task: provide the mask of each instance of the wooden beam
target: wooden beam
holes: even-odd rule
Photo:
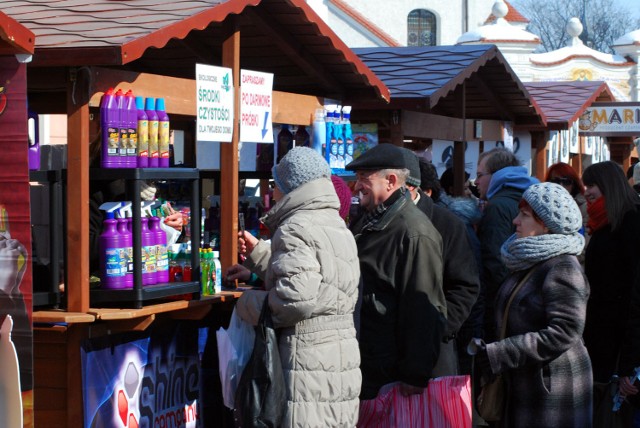
[[[328,92],[339,92],[342,86],[326,72],[325,67],[312,56],[292,35],[287,33],[276,27],[272,24],[275,18],[270,16],[264,11],[253,8],[246,8],[244,12],[246,16],[250,17],[253,24],[261,31],[286,55],[310,77],[315,80]]]
[[[232,68],[234,91],[234,116],[232,142],[220,144],[221,185],[220,189],[221,211],[221,223],[220,258],[223,270],[237,262],[238,209],[239,171],[238,157],[239,135],[240,103],[240,33],[237,15],[229,18],[230,22],[229,35],[222,44],[222,66]]]
[[[532,158],[535,162],[532,168],[532,171],[539,180],[544,180],[547,168],[546,150],[547,142],[549,138],[549,134],[548,131],[536,131],[531,133],[532,149],[534,152],[532,154]]]
[[[481,93],[483,97],[487,100],[489,104],[493,107],[501,114],[502,118],[508,118],[510,121],[515,122],[515,116],[504,108],[505,102],[501,100],[495,95],[495,91],[491,90],[491,89],[478,74],[479,73],[474,73],[471,77],[471,84],[475,85]]]
[[[66,289],[67,295],[67,309],[71,312],[88,312],[89,308],[89,193],[89,113],[88,96],[89,92],[87,74],[71,68],[70,72],[67,93],[67,126],[68,130],[67,155],[67,277]]]
[[[98,107],[104,92],[109,88],[122,88],[124,92],[130,89],[137,95],[142,94],[146,97],[164,97],[168,114],[191,116],[196,116],[196,80],[171,77],[152,74],[93,67],[91,68],[92,90],[89,107]],[[323,98],[286,92],[273,91],[273,114],[275,122],[298,125],[310,125],[312,120],[311,116],[316,108],[322,108],[324,104]],[[168,92],[166,88],[172,88]]]

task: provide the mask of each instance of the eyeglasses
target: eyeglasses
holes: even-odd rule
[[[556,184],[563,185],[567,186],[573,184],[573,182],[570,178],[564,177],[557,177],[549,180],[551,182]]]
[[[485,176],[492,175],[492,173],[485,173],[477,172],[476,177],[476,179],[479,179]]]

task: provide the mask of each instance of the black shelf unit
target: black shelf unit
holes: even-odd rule
[[[199,299],[201,290],[199,281],[166,283],[143,286],[142,281],[141,250],[141,227],[140,223],[141,211],[140,184],[144,180],[188,180],[191,184],[191,224],[195,226],[191,228],[191,262],[193,278],[200,278],[200,262],[199,255],[200,233],[200,207],[199,200],[200,196],[199,185],[200,175],[198,169],[188,168],[135,168],[115,169],[93,168],[89,171],[91,180],[102,180],[106,181],[124,179],[127,184],[127,191],[132,200],[132,225],[134,276],[134,287],[130,289],[108,289],[92,288],[90,292],[90,300],[92,305],[96,303],[132,303],[137,308],[141,308],[144,302],[152,300],[185,294],[192,294],[194,298]]]
[[[50,219],[49,236],[50,273],[47,291],[34,291],[32,303],[34,307],[52,306],[57,309],[60,306],[61,300],[59,289],[60,267],[59,263],[61,256],[58,243],[63,241],[64,238],[62,229],[58,228],[59,223],[65,224],[64,218],[63,197],[64,199],[63,185],[65,177],[64,171],[60,170],[29,170],[29,180],[33,182],[37,182],[48,185],[49,193],[49,215]]]

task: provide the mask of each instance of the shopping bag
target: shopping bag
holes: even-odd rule
[[[375,399],[361,401],[357,428],[394,428],[401,427],[424,428],[471,428],[471,385],[469,376],[446,376],[429,380],[429,386],[423,393],[404,397],[400,392],[399,383],[394,383],[383,386]]]
[[[255,332],[253,326],[241,319],[237,314],[234,308],[228,329],[220,328],[216,333],[218,352],[220,378],[222,386],[222,392],[224,405],[230,409],[234,409],[234,399],[236,390],[243,371],[251,355],[253,349],[255,337]]]
[[[491,422],[495,422],[500,420],[503,414],[506,400],[506,390],[503,377],[498,374],[492,382],[485,384],[482,388],[477,401],[477,410],[481,417],[486,421]]]
[[[252,427],[280,427],[284,413],[287,399],[285,382],[279,353],[277,336],[273,324],[267,297],[263,306],[258,324],[255,329],[255,341],[252,355],[243,372],[235,396],[234,422],[237,427],[247,428]]]

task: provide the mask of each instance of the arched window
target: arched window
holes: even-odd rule
[[[408,46],[436,46],[436,18],[433,13],[423,9],[417,9],[410,12],[407,19],[408,31]]]

